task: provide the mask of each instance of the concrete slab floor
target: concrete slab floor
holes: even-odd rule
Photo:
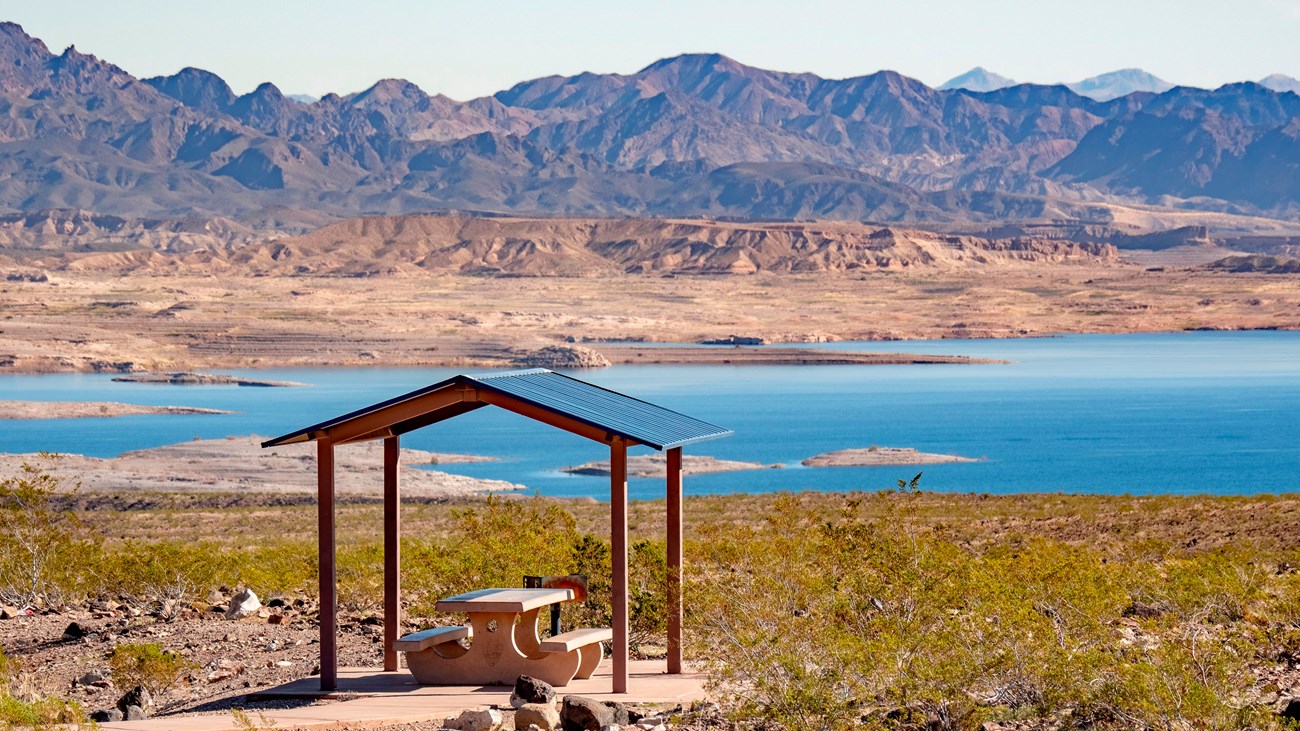
[[[273,724],[276,731],[299,729],[325,730],[345,724],[349,729],[370,728],[440,720],[468,708],[496,705],[507,709],[512,688],[504,686],[419,686],[407,671],[387,672],[372,668],[351,668],[339,670],[339,691],[333,694],[321,694],[318,677],[303,678],[278,687],[250,694],[250,699],[314,699],[333,696],[337,702],[295,708],[259,710],[251,707],[248,714],[255,723]],[[685,704],[705,698],[705,676],[697,671],[668,676],[663,661],[633,661],[629,663],[629,694],[611,693],[612,679],[608,660],[588,680],[576,680],[563,688],[557,688],[557,695],[580,695],[601,700],[616,700],[629,703]],[[114,731],[237,731],[242,728],[230,712],[162,717],[138,721],[99,724],[99,728]]]

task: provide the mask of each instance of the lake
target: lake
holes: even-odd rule
[[[687,453],[787,465],[786,469],[689,476],[684,486],[689,494],[887,488],[923,469],[922,488],[941,491],[1242,494],[1300,491],[1300,332],[1195,332],[1170,334],[1080,335],[1039,339],[836,343],[811,347],[899,352],[956,354],[1015,361],[998,365],[836,366],[617,366],[573,375],[736,430],[735,437],[685,447]],[[0,421],[0,452],[58,451],[103,456],[191,439],[251,434],[275,436],[445,378],[461,369],[397,368],[329,368],[222,371],[311,384],[309,388],[243,388],[228,386],[167,386],[115,383],[106,374],[0,375],[0,399],[99,401],[197,406],[239,411],[215,416],[137,416],[108,419]],[[608,456],[602,446],[490,407],[405,436],[405,447],[498,456],[499,462],[446,466],[450,472],[515,481],[545,495],[608,497],[605,478],[565,475],[559,468]],[[982,458],[980,462],[916,467],[802,468],[798,462],[816,453],[875,444]],[[663,496],[660,481],[633,479],[629,488],[634,499]]]

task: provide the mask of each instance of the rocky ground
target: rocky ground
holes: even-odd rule
[[[317,606],[302,598],[274,598],[242,619],[227,618],[231,592],[216,592],[192,606],[170,607],[166,611],[123,597],[32,615],[23,612],[0,622],[0,646],[22,665],[17,681],[18,691],[78,700],[88,712],[111,708],[127,689],[109,671],[109,657],[115,645],[154,643],[181,656],[188,666],[176,683],[153,694],[156,714],[225,710],[246,705],[243,696],[253,690],[269,688],[318,672]],[[382,621],[373,617],[344,613],[340,617],[340,664],[362,666],[382,663]]]
[[[264,606],[255,594],[217,590],[188,606],[143,605],[128,597],[95,601],[86,605],[39,612],[0,606],[0,645],[9,659],[18,661],[17,694],[74,699],[98,722],[155,716],[172,716],[202,713],[245,713],[255,724],[266,711],[347,700],[346,695],[331,699],[260,699],[256,694],[319,672],[318,607],[307,598],[272,598]],[[626,706],[560,696],[543,682],[522,683],[535,692],[512,698],[513,707],[498,710],[472,709],[444,721],[386,726],[364,725],[368,729],[462,729],[515,728],[515,714],[538,714],[541,728],[556,728],[562,718],[590,718],[646,731],[662,730],[671,717],[690,725],[716,722],[716,706]],[[183,658],[171,683],[142,693],[128,679],[114,677],[110,657],[115,647],[153,643]],[[340,613],[339,659],[342,666],[381,666],[383,619],[370,613]],[[403,623],[403,633],[432,625],[419,618]]]

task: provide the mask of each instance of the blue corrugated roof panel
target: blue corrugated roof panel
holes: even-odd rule
[[[316,433],[401,403],[462,383],[493,391],[657,449],[662,449],[729,436],[733,431],[633,397],[545,369],[532,369],[477,375],[459,375],[437,383],[264,442],[262,447],[311,440]]]
[[[484,387],[619,435],[658,449],[729,436],[733,431],[633,397],[545,369],[526,370],[466,377]]]

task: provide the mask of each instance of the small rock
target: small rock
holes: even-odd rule
[[[563,731],[599,731],[608,726],[619,726],[628,724],[628,713],[625,705],[617,702],[601,702],[594,699],[578,696],[564,696],[561,717]]]
[[[225,615],[228,620],[236,620],[256,614],[262,606],[256,594],[250,589],[246,588],[231,598],[229,607]]]
[[[146,712],[140,706],[134,705],[128,705],[123,713],[125,721],[129,721],[144,720],[147,716]]]
[[[62,636],[62,640],[67,641],[80,639],[86,636],[89,632],[77,622],[71,622],[65,629]]]
[[[279,660],[281,661],[276,661],[275,665],[278,667],[285,668],[291,667],[295,664],[291,661],[285,660]]]
[[[212,605],[224,604],[226,601],[226,597],[224,593],[214,589],[208,593],[205,600],[207,604]]]
[[[481,709],[469,709],[462,712],[458,717],[444,721],[445,726],[462,731],[495,731],[503,725],[504,717],[500,710],[492,708],[485,708]]]
[[[111,709],[96,711],[90,714],[90,720],[99,723],[104,723],[119,722],[124,720],[124,713],[119,709],[113,708]]]
[[[287,619],[285,615],[281,614],[271,614],[268,618],[268,623],[274,625],[281,625],[285,623]]]
[[[1300,698],[1293,698],[1287,701],[1279,714],[1282,718],[1294,721],[1300,721]]]
[[[516,707],[515,716],[515,729],[522,731],[527,730],[530,726],[539,728],[543,731],[553,731],[561,726],[560,712],[555,707],[554,703],[544,702],[538,703],[525,703]]]
[[[102,674],[94,672],[89,672],[76,679],[75,683],[80,686],[91,686],[103,681],[104,677]]]
[[[617,724],[611,724],[601,727],[600,731],[622,731],[622,727]]]
[[[0,620],[6,620],[13,619],[20,616],[20,610],[16,607],[8,605],[0,606]]]
[[[518,708],[525,704],[545,703],[553,704],[556,696],[554,687],[546,682],[527,675],[522,675],[517,678],[510,700],[511,707]]]
[[[154,702],[149,691],[142,686],[137,686],[124,694],[117,702],[117,708],[121,710],[125,713],[129,706],[136,706],[142,709],[149,709],[154,706]]]

